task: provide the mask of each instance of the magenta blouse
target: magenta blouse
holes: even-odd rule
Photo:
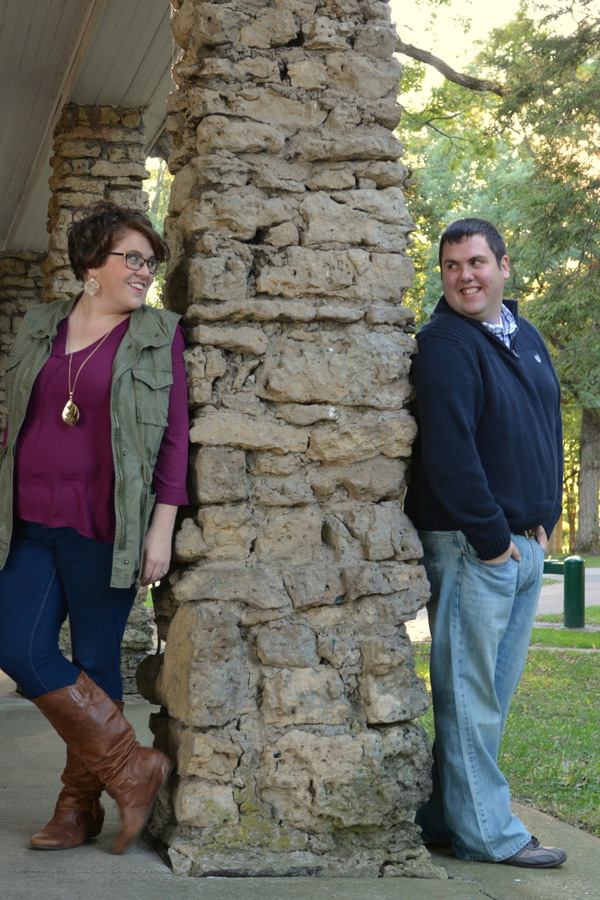
[[[19,518],[53,527],[70,526],[83,535],[99,541],[113,543],[115,535],[114,488],[114,468],[111,441],[110,390],[114,357],[129,325],[129,318],[118,324],[82,368],[77,379],[73,399],[81,412],[77,425],[69,426],[62,421],[61,413],[69,397],[68,380],[69,358],[65,351],[68,324],[66,319],[59,323],[51,354],[34,384],[16,450],[15,501],[14,514]],[[170,390],[168,420],[154,473],[154,486],[157,502],[178,506],[188,503],[186,484],[189,433],[186,375],[182,355],[185,345],[182,328],[178,325],[172,345],[173,382]],[[81,365],[95,345],[73,353],[71,368],[71,384]]]

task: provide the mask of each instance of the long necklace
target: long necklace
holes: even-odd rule
[[[73,351],[69,355],[68,379],[69,399],[64,407],[62,414],[62,419],[68,426],[74,426],[77,422],[80,415],[80,411],[78,407],[73,401],[73,397],[79,375],[87,362],[102,345],[113,329],[110,329],[100,340],[79,367],[74,379],[73,384],[71,384],[71,375]]]

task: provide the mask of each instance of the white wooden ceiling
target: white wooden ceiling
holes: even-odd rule
[[[175,48],[169,24],[170,0],[0,0],[0,249],[46,251],[48,243],[46,220],[50,193],[48,185],[53,131],[63,105],[68,102],[138,108],[145,107],[144,119],[147,150],[149,154],[164,130],[167,96],[173,89],[170,71]]]

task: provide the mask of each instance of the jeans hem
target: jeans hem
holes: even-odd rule
[[[531,839],[531,836],[528,832],[525,841],[519,843],[517,847],[507,854],[499,858],[487,856],[472,854],[459,853],[453,848],[455,855],[460,859],[467,861],[477,861],[495,863],[502,863],[509,859],[526,847]]]

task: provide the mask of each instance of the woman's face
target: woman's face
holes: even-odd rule
[[[149,271],[146,262],[137,272],[127,267],[125,255],[117,254],[135,254],[147,260],[154,257],[154,252],[149,241],[141,232],[133,229],[125,229],[117,239],[106,261],[102,266],[88,270],[88,277],[94,277],[100,285],[100,291],[92,298],[106,307],[107,311],[119,313],[131,312],[141,306],[155,277]]]

